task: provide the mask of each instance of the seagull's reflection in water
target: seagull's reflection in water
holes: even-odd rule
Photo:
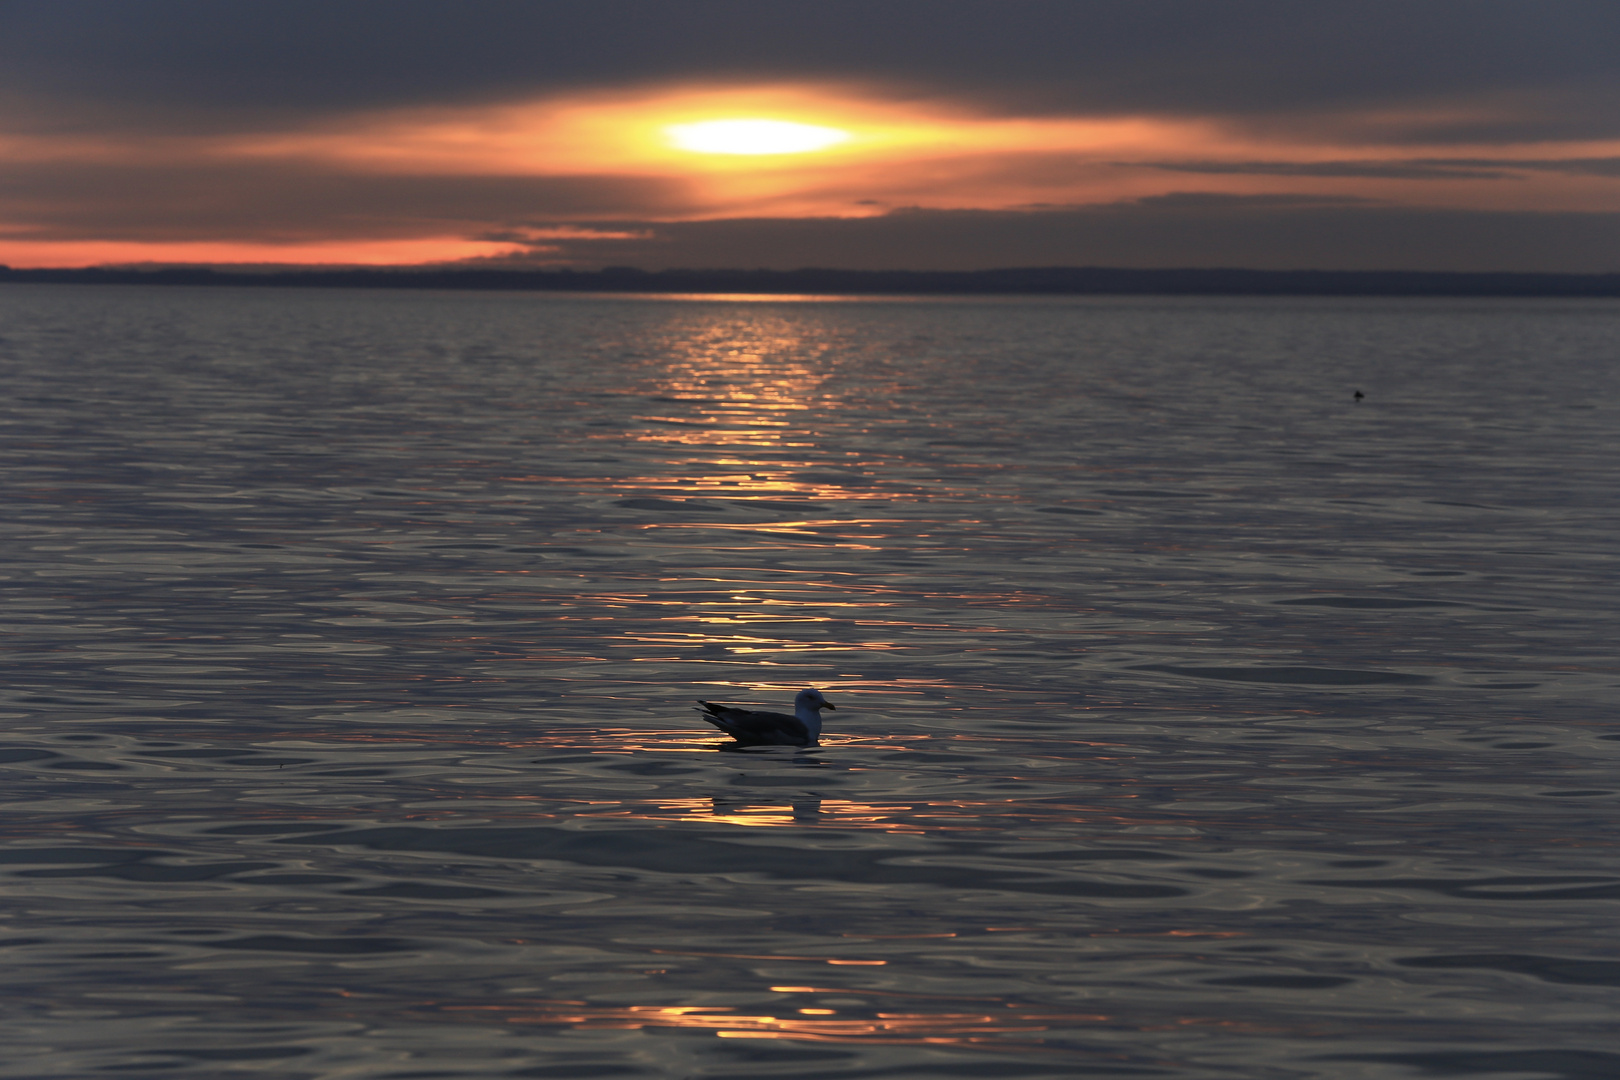
[[[790,808],[793,823],[810,824],[818,823],[825,816],[822,807],[823,797],[815,794],[793,795],[784,807],[783,800],[728,794],[717,794],[710,797],[711,814],[716,818],[734,819],[746,814],[756,823],[763,823],[766,816],[775,821],[783,821],[782,810]]]
[[[774,796],[753,795],[737,793],[717,793],[710,796],[711,813],[714,818],[746,824],[814,824],[833,819],[823,811],[823,796],[818,793],[806,791]],[[717,745],[717,751],[728,753],[770,755],[774,764],[785,765],[789,768],[827,770],[835,768],[832,764],[815,756],[816,748],[798,748],[788,757],[777,747],[750,747],[732,743]],[[781,777],[750,777],[746,774],[739,774],[731,779],[732,784],[781,783]],[[791,807],[791,820],[781,811]],[[791,786],[799,786],[790,780]]]
[[[814,756],[818,748],[796,748],[790,757],[782,753],[785,747],[749,746],[731,742],[716,744],[713,748],[719,753],[768,756],[776,763],[785,763],[788,767],[799,768],[832,768],[831,763]]]

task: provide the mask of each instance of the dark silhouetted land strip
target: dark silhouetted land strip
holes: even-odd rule
[[[202,268],[0,269],[0,283],[125,284],[215,286],[493,290],[689,294],[862,295],[973,294],[1124,295],[1561,297],[1620,297],[1620,273],[1593,274],[1211,269],[1143,269],[1064,267],[960,271],[768,270],[644,270],[618,267],[594,271],[504,269],[299,269],[255,271]]]

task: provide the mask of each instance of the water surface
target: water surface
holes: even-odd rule
[[[394,292],[12,286],[0,291],[6,680],[0,701],[7,1020],[0,1077],[724,1077],[1603,1078],[1620,1075],[1616,726],[1616,418],[1620,304],[1604,301],[671,298]],[[783,707],[808,684],[838,704],[820,749],[720,753],[692,698]]]

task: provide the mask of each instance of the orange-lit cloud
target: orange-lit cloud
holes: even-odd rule
[[[208,149],[216,158],[283,162],[295,160],[362,173],[558,177],[613,174],[674,179],[690,185],[687,205],[655,216],[666,221],[747,216],[872,216],[888,204],[994,208],[1050,199],[1091,202],[1164,187],[1163,179],[1144,184],[1085,175],[1084,166],[1107,174],[1111,158],[1162,155],[1178,148],[1211,151],[1224,141],[1211,124],[1134,118],[1025,118],[985,116],[943,104],[894,101],[849,87],[760,86],[745,88],[672,88],[656,92],[597,94],[535,102],[456,109],[410,110],[346,118],[313,130],[219,141]],[[729,153],[694,144],[689,135],[719,125],[763,125],[836,134],[798,152]],[[1083,167],[1058,178],[1017,179],[1026,155],[1061,155],[1084,155]],[[626,206],[626,215],[644,215],[644,208]]]
[[[385,173],[568,176],[619,174],[668,177],[695,183],[692,205],[666,218],[872,214],[872,203],[942,208],[999,209],[1036,203],[1089,204],[1183,189],[1187,180],[1164,173],[1163,163],[1210,162],[1232,166],[1275,160],[1307,166],[1353,160],[1367,167],[1358,175],[1269,172],[1206,173],[1201,189],[1229,193],[1300,191],[1367,194],[1432,205],[1530,209],[1620,210],[1620,189],[1615,176],[1532,170],[1506,185],[1477,168],[1444,169],[1446,162],[1620,159],[1620,140],[1518,144],[1413,145],[1409,131],[1468,118],[1454,112],[1351,114],[1308,130],[1272,124],[1266,131],[1231,121],[1146,116],[1024,116],[991,114],[949,102],[892,99],[873,89],[836,85],[766,85],[588,94],[525,103],[356,115],[307,131],[219,140],[207,152],[222,159],[306,160],[354,170]],[[737,153],[696,147],[681,133],[715,124],[767,124],[838,134],[798,152]],[[1401,167],[1415,160],[1427,163],[1426,171]]]
[[[1015,115],[939,98],[905,97],[880,87],[845,83],[783,83],[579,92],[505,103],[372,110],[327,117],[282,131],[155,137],[0,133],[14,176],[0,193],[0,262],[22,267],[151,262],[377,264],[515,258],[544,263],[614,258],[615,245],[653,241],[654,226],[753,219],[861,219],[922,210],[1028,214],[1195,196],[1496,212],[1620,213],[1620,140],[1422,143],[1413,133],[1477,119],[1465,109],[1387,109],[1318,117],[1315,126],[1180,115]]]
[[[315,265],[395,265],[442,262],[506,255],[514,250],[509,243],[470,240],[455,236],[424,237],[401,240],[374,240],[334,239],[329,241],[277,244],[242,242],[187,242],[68,240],[63,241],[16,239],[0,235],[0,263],[16,266],[53,268],[151,263],[234,265],[290,264]]]

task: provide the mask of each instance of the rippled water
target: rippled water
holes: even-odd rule
[[[1620,1074],[1615,647],[1620,303],[1073,299],[781,300],[11,286],[0,292],[5,477],[4,900],[4,1077],[150,1075],[192,1078],[715,1077],[1611,1078]],[[835,702],[822,748],[721,753],[693,698],[783,706],[808,684]]]

